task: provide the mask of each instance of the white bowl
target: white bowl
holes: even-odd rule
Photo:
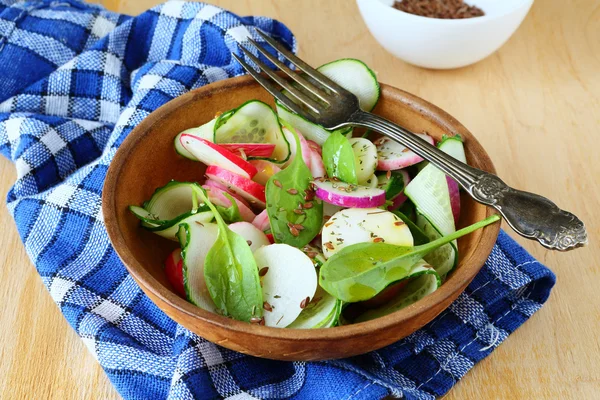
[[[478,6],[486,14],[480,17],[452,20],[421,17],[392,8],[393,0],[356,0],[363,18],[370,31],[379,43],[388,51],[397,57],[409,63],[426,68],[439,69],[457,68],[474,63],[490,55],[504,44],[520,25],[533,3],[533,0],[467,0],[466,4]]]

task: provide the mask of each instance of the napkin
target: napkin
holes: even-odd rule
[[[555,276],[502,232],[485,266],[463,294],[442,314],[416,333],[381,350],[348,359],[322,362],[282,362],[250,357],[220,347],[205,340],[172,321],[147,298],[127,272],[109,242],[101,212],[101,192],[107,169],[115,151],[135,126],[159,106],[192,89],[244,73],[229,53],[241,54],[239,45],[257,26],[294,51],[297,46],[293,35],[282,23],[265,17],[241,17],[209,4],[172,1],[156,7],[134,18],[109,12],[100,7],[73,0],[23,2],[0,0],[0,152],[15,163],[18,179],[7,195],[7,204],[29,256],[58,307],[104,369],[114,386],[125,399],[208,399],[212,398],[375,399],[388,395],[410,399],[430,399],[442,395],[544,304],[555,281]]]

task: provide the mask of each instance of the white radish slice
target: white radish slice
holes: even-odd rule
[[[379,184],[378,177],[374,174],[372,174],[365,182],[361,183],[365,186],[372,188],[378,187],[378,182]]]
[[[251,205],[260,207],[264,209],[266,206],[265,187],[245,177],[214,165],[212,165],[207,168],[205,173],[207,177],[226,186],[228,190],[239,195],[248,201]]]
[[[339,181],[319,180],[312,182],[316,189],[316,197],[326,202],[343,207],[348,207],[367,208],[378,207],[385,204],[385,191],[378,188],[371,188],[364,186],[348,184]]]
[[[375,172],[378,162],[378,152],[376,147],[369,139],[358,137],[360,138],[354,138],[348,139],[354,153],[356,176],[359,184],[369,186],[366,182]]]
[[[230,151],[222,147],[207,140],[188,134],[183,134],[180,138],[181,145],[198,160],[208,166],[215,165],[249,179],[257,173],[257,169],[253,165]]]
[[[275,148],[275,144],[267,143],[221,143],[220,146],[238,155],[244,159],[254,157],[261,157],[268,158],[272,155]]]
[[[229,194],[236,199],[242,202],[243,203],[248,207],[250,207],[249,203],[244,199],[236,193],[230,192],[226,186],[218,182],[214,181],[210,179],[208,179],[204,182],[203,186],[208,187],[213,187]]]
[[[243,237],[248,243],[252,252],[257,251],[260,247],[265,246],[271,244],[265,234],[251,223],[247,222],[237,222],[229,225],[229,229]]]
[[[187,299],[193,304],[208,311],[215,312],[215,306],[208,290],[204,276],[204,268],[206,256],[216,240],[218,233],[218,227],[215,223],[193,224],[181,224],[178,234],[178,238],[182,249],[184,285]]]
[[[375,208],[351,208],[337,212],[323,227],[322,234],[322,243],[323,253],[327,259],[345,247],[356,243],[373,242],[383,242],[396,245],[407,246],[413,246],[413,239],[409,228],[402,220],[391,212]]]
[[[203,187],[207,192],[208,198],[213,204],[218,205],[224,207],[231,207],[231,202],[229,198],[225,194],[226,192],[216,188],[203,185]],[[248,207],[236,198],[232,196],[233,200],[235,201],[237,206],[240,213],[241,218],[245,221],[250,222],[254,220],[255,216],[254,212]]]
[[[311,160],[310,168],[313,178],[320,178],[325,177],[326,173],[326,169],[323,162],[321,154],[312,149],[310,154]]]
[[[446,176],[449,191],[450,199],[450,203],[454,219],[455,227],[460,217],[461,208],[460,199],[460,195],[459,186],[456,180],[448,176]]]
[[[316,152],[321,156],[322,156],[322,149],[320,145],[314,141],[312,140],[308,140],[307,138],[307,142],[309,146],[311,149],[312,150]]]
[[[269,178],[281,170],[281,168],[273,163],[265,160],[251,160],[250,163],[256,167],[258,172],[252,179],[256,182],[262,185],[266,185]]]
[[[270,223],[268,215],[266,208],[265,210],[258,214],[252,222],[253,225],[261,231],[263,232],[269,229],[270,229]]]
[[[421,162],[423,159],[405,146],[387,137],[381,137],[374,142],[377,148],[378,160],[377,169],[387,171],[401,169]],[[434,144],[433,138],[426,134],[416,134],[420,137],[432,145]]]
[[[297,153],[296,142],[293,133],[288,130],[287,128],[283,127],[282,131],[286,139],[290,146],[290,155],[289,159],[285,162],[283,166],[284,168],[291,164]],[[296,128],[296,132],[298,135],[301,146],[302,156],[304,162],[310,169],[311,163],[311,149],[303,135]]]
[[[263,301],[270,305],[272,310],[264,310],[263,315],[266,326],[284,328],[293,322],[307,305],[313,297],[317,288],[317,274],[311,259],[299,249],[285,244],[273,244],[259,248],[253,253],[259,270],[269,267],[261,278],[263,290]]]
[[[344,209],[344,207],[339,206],[324,202],[323,205],[323,220],[325,224],[334,214]]]

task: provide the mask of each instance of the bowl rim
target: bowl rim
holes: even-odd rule
[[[512,7],[497,13],[491,14],[484,14],[483,16],[470,18],[456,19],[446,19],[426,17],[408,13],[385,4],[380,0],[356,0],[358,4],[375,3],[379,3],[377,7],[381,6],[382,8],[391,9],[393,15],[401,16],[402,18],[413,19],[417,22],[424,23],[428,23],[434,25],[457,26],[471,25],[488,22],[505,17],[510,14],[516,12],[522,8],[529,7],[533,4],[534,0],[521,0]],[[470,1],[468,5],[472,5]]]
[[[221,92],[242,86],[258,85],[251,76],[246,75],[215,82],[188,92],[166,103],[144,118],[129,134],[117,150],[110,164],[104,184],[102,198],[102,211],[106,228],[112,245],[128,271],[144,291],[148,291],[153,302],[153,296],[173,309],[190,317],[235,333],[247,334],[272,340],[305,341],[341,339],[348,337],[366,336],[374,332],[393,328],[416,317],[425,310],[431,308],[436,304],[456,298],[477,274],[490,254],[499,234],[500,224],[492,224],[483,228],[481,238],[469,259],[477,261],[472,268],[457,268],[438,290],[404,309],[373,320],[330,328],[310,329],[277,328],[255,325],[225,317],[202,309],[182,298],[156,280],[136,259],[127,246],[124,238],[118,227],[118,215],[115,204],[116,199],[115,195],[120,173],[130,153],[139,141],[144,139],[149,133],[152,127],[173,110],[209,93],[209,98]],[[381,83],[382,91],[389,91],[406,99],[437,125],[461,129],[468,132],[454,117],[432,104],[403,90]],[[495,169],[487,153],[472,134],[468,146],[474,146],[484,164],[489,166],[488,172],[495,173]],[[492,208],[488,207],[486,211],[486,218],[496,213]]]

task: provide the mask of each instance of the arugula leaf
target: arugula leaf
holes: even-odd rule
[[[210,202],[203,189],[196,185],[195,192],[212,211],[219,229],[217,239],[209,251],[205,259],[204,274],[207,287],[218,312],[226,316],[230,316],[238,320],[250,322],[258,322],[262,316],[262,291],[260,284],[257,265],[249,245],[243,237],[229,229],[215,206]]]
[[[313,176],[303,160],[300,142],[294,128],[284,121],[280,121],[288,130],[293,133],[296,143],[297,154],[289,166],[271,177],[267,182],[266,187],[267,211],[273,236],[277,243],[284,243],[299,248],[309,243],[320,231],[322,222],[323,206],[321,202],[314,198],[314,192],[311,186]]]
[[[223,193],[230,201],[230,207],[226,207],[217,205],[215,206],[217,210],[221,216],[227,224],[243,221],[239,211],[239,208],[236,202],[233,198],[229,193]]]
[[[323,161],[329,177],[335,177],[346,183],[354,184],[358,184],[356,172],[354,152],[350,143],[346,137],[339,132],[333,131],[329,136],[323,145],[322,150]]]
[[[448,235],[423,245],[412,247],[391,245],[383,242],[371,242],[354,244],[346,247],[328,259],[326,263],[320,269],[319,283],[323,289],[335,297],[345,302],[356,302],[370,299],[394,282],[399,281],[413,275],[412,269],[422,258],[432,251],[458,238],[499,220],[499,215],[495,214],[488,218]]]

